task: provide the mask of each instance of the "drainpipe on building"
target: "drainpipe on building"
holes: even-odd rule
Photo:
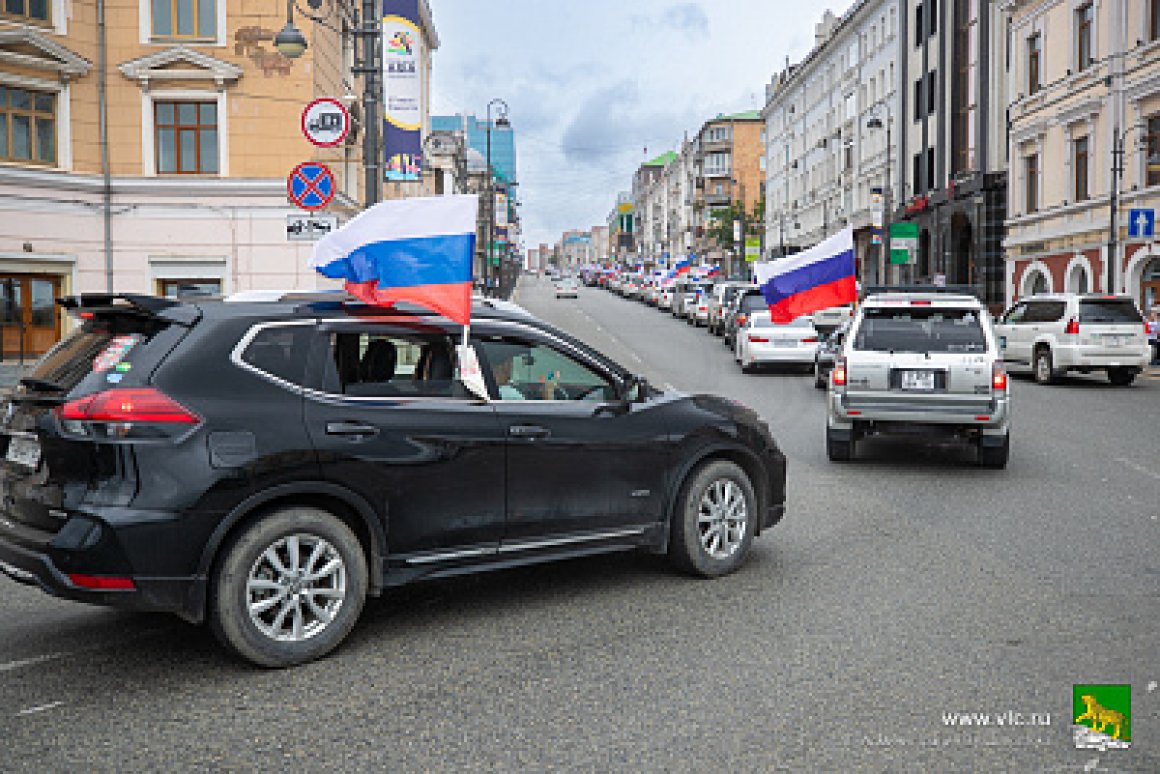
[[[109,149],[107,107],[106,60],[107,56],[107,32],[105,16],[105,0],[97,0],[98,28],[98,88],[100,152],[103,181],[102,192],[103,202],[104,253],[105,257],[106,291],[113,293],[113,263],[111,217],[111,177],[109,159]]]

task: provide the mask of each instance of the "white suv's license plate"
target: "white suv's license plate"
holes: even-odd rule
[[[933,390],[935,386],[935,375],[933,371],[927,370],[905,370],[901,372],[901,388],[905,390]]]
[[[11,435],[6,455],[8,461],[34,469],[40,464],[41,448],[38,438],[22,435]]]

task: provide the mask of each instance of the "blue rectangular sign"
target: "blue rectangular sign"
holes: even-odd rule
[[[1128,237],[1143,238],[1150,238],[1154,236],[1155,213],[1153,209],[1135,208],[1129,210],[1128,227]]]

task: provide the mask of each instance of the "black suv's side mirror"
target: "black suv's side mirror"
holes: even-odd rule
[[[634,375],[627,383],[623,394],[625,402],[632,403],[636,403],[645,402],[648,398],[650,391],[650,387],[646,376],[640,375]]]

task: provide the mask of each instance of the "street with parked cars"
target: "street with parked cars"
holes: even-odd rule
[[[74,308],[90,315],[81,335],[27,379],[5,425],[12,437],[41,436],[6,455],[0,540],[4,595],[0,596],[0,725],[6,768],[75,769],[96,749],[124,769],[208,762],[220,768],[254,768],[285,759],[297,767],[486,768],[715,769],[721,754],[705,738],[729,740],[731,766],[757,770],[1021,770],[1083,766],[1070,734],[1071,684],[1110,675],[1142,686],[1154,679],[1157,491],[1158,373],[1144,366],[1128,385],[1107,369],[1134,368],[1132,335],[1097,326],[1090,346],[1117,347],[1116,360],[1053,360],[1049,381],[1004,365],[1012,336],[970,297],[885,292],[854,307],[774,326],[755,286],[740,283],[715,325],[683,325],[648,287],[578,282],[573,297],[559,297],[557,280],[522,277],[513,302],[478,301],[471,326],[487,402],[451,378],[459,329],[434,315],[405,310],[387,320],[336,310],[331,299],[289,296],[231,304],[158,302],[135,297]],[[947,712],[1049,712],[1050,724],[966,731],[946,724]],[[1126,770],[1156,770],[1156,752],[1138,744],[1116,760]],[[1158,722],[1154,703],[1137,699],[1137,739]],[[99,397],[123,388],[136,391],[130,403]],[[1077,325],[1098,324],[1079,299]],[[352,722],[301,723],[320,712]],[[814,389],[827,350],[825,390]]]

